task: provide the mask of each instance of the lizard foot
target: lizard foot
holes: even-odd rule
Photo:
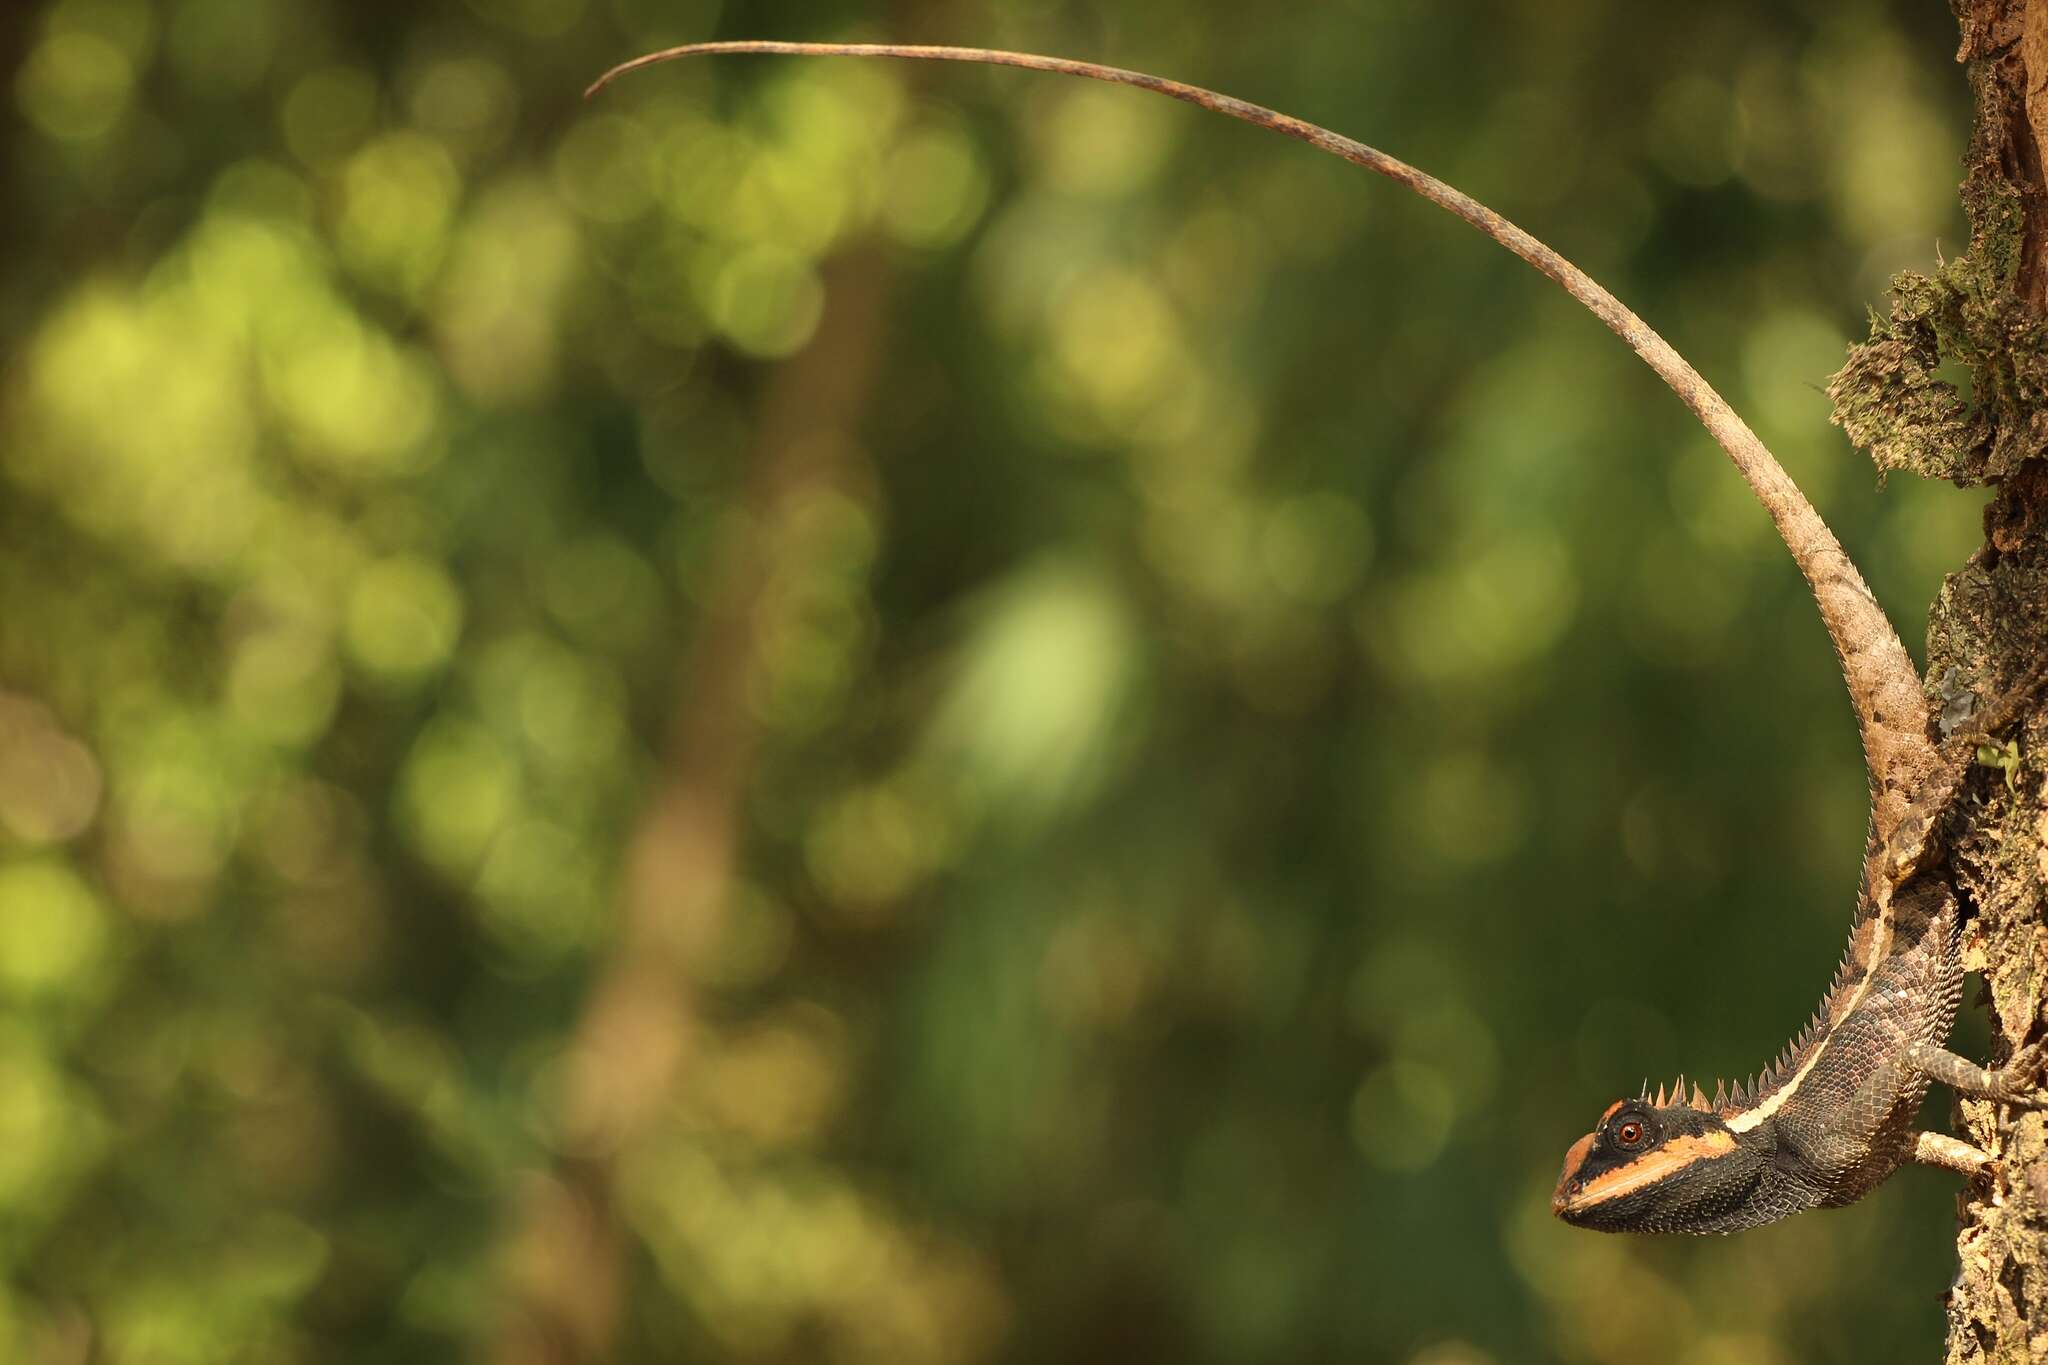
[[[2024,1108],[2048,1108],[2048,1089],[2041,1085],[2044,1064],[2048,1064],[2048,1041],[2037,1041],[2021,1048],[2009,1058],[2004,1066],[1985,1073],[1983,1088],[1977,1092],[1981,1097]]]
[[[1998,1093],[1991,1097],[2029,1108],[2048,1108],[2048,1089],[2042,1086],[2044,1065],[2048,1065],[2048,1039],[2028,1044],[2016,1052],[2003,1067],[1992,1073],[1993,1079],[1999,1082]]]
[[[2048,685],[2048,658],[2035,660],[2032,667],[2012,686],[1992,700],[1981,711],[1967,719],[1949,738],[1951,745],[1973,747],[1992,742],[1992,737],[2018,719],[2037,693]]]

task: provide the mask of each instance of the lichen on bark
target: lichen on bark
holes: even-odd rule
[[[1958,1132],[1999,1159],[1998,1169],[1969,1182],[1959,1196],[1958,1271],[1948,1297],[1949,1365],[2048,1360],[2048,1149],[2048,1116],[1975,1099],[1957,1102]],[[2018,765],[2010,772],[1979,764],[1960,798],[1949,870],[1960,896],[1974,911],[1966,929],[1964,964],[1981,975],[1994,1024],[1993,1061],[2004,1061],[2034,1029],[2042,1005],[2042,827],[2043,745],[2048,743],[2048,719],[2037,711],[2018,728]],[[2048,599],[2048,560],[2038,526],[2010,553],[1982,553],[1947,580],[1930,619],[1930,675],[1935,695],[1996,696],[2040,649],[2041,604]]]
[[[1976,106],[1960,196],[1971,226],[1968,250],[1931,273],[1898,276],[1889,316],[1878,317],[1830,386],[1836,421],[1880,468],[1996,488],[1985,514],[1986,544],[1946,580],[1929,616],[1927,696],[1944,732],[1967,735],[1972,711],[2011,688],[2048,650],[2048,460],[2048,227],[2042,148],[2048,140],[2048,0],[1952,0]],[[2048,881],[2048,714],[2038,696],[2024,719],[2002,738],[2017,745],[1973,769],[1954,812],[1947,873],[1971,914],[1965,932],[1965,966],[1981,974],[1994,1029],[1994,1064],[2040,1032],[2048,953],[2042,925]],[[1958,1269],[1948,1295],[1948,1365],[2048,1361],[2048,1112],[1966,1099],[1955,1106],[1959,1133],[1995,1156],[1995,1169],[1968,1182],[1958,1200]]]
[[[2023,0],[1958,1],[1964,36],[1959,58],[1967,60],[1977,107],[1960,196],[1971,228],[1968,249],[1928,274],[1908,270],[1894,277],[1889,315],[1871,315],[1869,339],[1851,347],[1847,364],[1829,382],[1834,420],[1883,472],[1902,470],[1967,486],[2002,480],[2048,446],[2048,334],[2040,306],[2048,255],[2040,250],[2045,229],[2040,208],[2040,160],[2025,90],[2026,6]],[[1967,392],[1943,372],[1967,377]]]

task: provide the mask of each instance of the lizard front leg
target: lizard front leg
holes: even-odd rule
[[[2001,1068],[1987,1069],[1934,1045],[1915,1042],[1905,1052],[1906,1060],[1925,1075],[1964,1095],[2008,1103],[2048,1104],[2048,1097],[2037,1086],[2044,1059],[2048,1059],[2048,1043],[2037,1042],[2021,1049]]]
[[[2022,1049],[2002,1068],[1987,1069],[1931,1044],[1915,1043],[1907,1050],[1906,1060],[1926,1075],[1962,1094],[2007,1103],[2048,1103],[2048,1096],[2035,1087],[2048,1046],[2039,1042]],[[1944,1133],[1925,1131],[1908,1135],[1907,1159],[1911,1161],[1975,1176],[1995,1165],[1997,1158],[1970,1143]]]
[[[1974,1145],[1946,1134],[1924,1131],[1909,1136],[1908,1160],[1973,1176],[1995,1164],[1995,1158]]]

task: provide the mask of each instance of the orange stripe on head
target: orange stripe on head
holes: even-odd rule
[[[1735,1149],[1736,1141],[1731,1133],[1717,1130],[1701,1134],[1679,1136],[1623,1166],[1604,1173],[1586,1184],[1575,1196],[1554,1200],[1555,1207],[1581,1209],[1623,1196],[1653,1184],[1698,1161],[1725,1155]],[[1572,1154],[1581,1155],[1575,1146]]]
[[[1629,1102],[1625,1099],[1615,1101],[1603,1111],[1595,1125],[1596,1130],[1602,1126],[1616,1112]]]

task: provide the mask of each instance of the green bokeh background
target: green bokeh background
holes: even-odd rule
[[[515,1358],[522,1222],[554,1170],[592,1155],[620,1171],[618,1361],[1782,1362],[1933,1358],[1951,1268],[1952,1177],[1910,1170],[1859,1207],[1707,1242],[1608,1238],[1554,1224],[1545,1204],[1564,1147],[1641,1078],[1754,1070],[1807,1015],[1837,955],[1864,824],[1863,777],[1834,662],[1795,572],[1732,470],[1643,366],[1535,273],[1434,210],[1332,159],[1150,96],[1015,72],[738,58],[644,72],[585,106],[581,86],[635,51],[703,37],[880,38],[1030,47],[1196,79],[1362,136],[1449,179],[1553,243],[1638,308],[1731,397],[1831,519],[1913,644],[1939,577],[1974,547],[1980,496],[1875,478],[1829,423],[1822,387],[1892,272],[1964,242],[1953,190],[1968,112],[1950,17],[1934,2],[1363,1],[1270,14],[1235,3],[712,4],[705,0],[69,0],[9,9],[0,497],[0,1359],[30,1362],[413,1362]],[[621,1149],[575,1129],[571,1040],[595,983],[618,964],[635,847],[678,791],[711,814],[709,843],[679,852],[673,1079]]]

